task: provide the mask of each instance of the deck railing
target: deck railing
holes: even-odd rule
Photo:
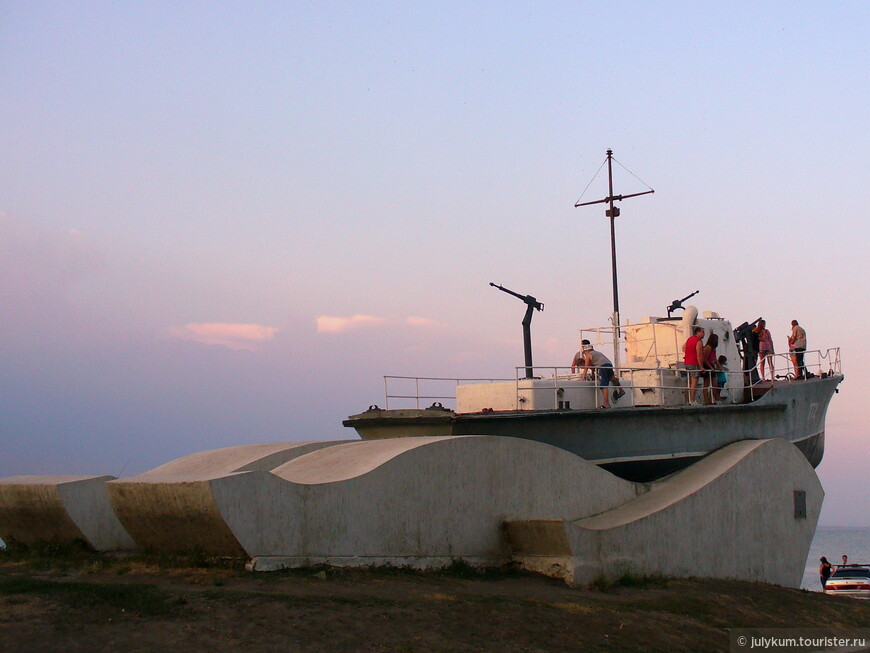
[[[521,383],[527,382],[527,367],[517,366],[515,378],[479,378],[384,376],[386,409],[399,402],[410,403],[417,409],[436,403],[448,408],[455,408],[456,388],[460,384],[506,382],[514,382],[516,386],[517,408],[521,407]],[[765,360],[765,378],[761,379],[761,360],[750,370],[726,370],[727,383],[722,387],[729,394],[728,403],[752,401],[768,390],[771,376],[776,382],[797,382],[796,365],[790,353],[772,355]],[[627,385],[657,391],[680,391],[686,400],[687,372],[681,362],[665,367],[619,367],[616,371],[618,378]],[[825,350],[812,350],[804,352],[804,370],[818,377],[842,373],[839,347]],[[552,381],[552,391],[556,393],[565,388],[565,381],[581,381],[581,374],[566,366],[536,366],[532,368],[532,377],[537,383]],[[698,379],[696,401],[702,400],[703,381]],[[657,383],[650,383],[651,371],[658,377]],[[554,395],[554,406],[558,406],[558,393]],[[633,383],[643,375],[642,383]],[[547,389],[546,385],[538,385],[538,389]]]
[[[730,392],[728,403],[741,403],[755,400],[769,390],[769,381],[792,382],[800,380],[797,363],[792,352],[787,354],[775,354],[767,357],[764,362],[765,378],[761,377],[761,360],[750,370],[726,370],[727,383],[720,387]],[[688,371],[681,362],[665,367],[635,367],[621,366],[614,371],[620,382],[627,381],[627,385],[655,391],[681,391],[684,396],[684,403],[688,403],[687,388]],[[840,348],[823,350],[812,350],[804,352],[803,374],[810,373],[817,377],[841,374]],[[532,370],[532,377],[541,382],[553,381],[554,405],[558,405],[558,393],[565,388],[565,381],[581,381],[585,375],[580,372],[572,372],[571,366],[535,366]],[[516,373],[518,409],[521,405],[519,384],[527,378],[527,367],[517,366]],[[702,401],[703,380],[701,376],[696,387],[696,401]],[[658,376],[658,383],[650,383],[650,372]],[[634,383],[642,374],[642,383]],[[714,376],[718,374],[718,370],[711,370]],[[667,381],[674,378],[673,384]]]
[[[467,378],[433,377],[389,376],[384,376],[385,398],[385,408],[390,409],[391,399],[395,405],[396,400],[413,401],[415,409],[421,408],[421,403],[426,404],[433,402],[455,404],[447,407],[455,407],[456,393],[455,389],[457,385],[469,383],[486,383],[512,381],[515,379],[505,378]]]

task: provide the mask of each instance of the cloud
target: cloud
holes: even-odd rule
[[[378,324],[384,322],[383,318],[360,314],[349,317],[331,316],[323,315],[316,317],[317,333],[342,333],[356,328]]]
[[[349,317],[321,315],[316,318],[316,329],[318,333],[342,333],[359,328],[376,325],[386,325],[395,327],[401,325],[417,328],[442,328],[447,325],[431,319],[417,316],[409,316],[405,318],[390,317],[386,318],[358,314]]]
[[[427,318],[412,316],[406,317],[406,324],[410,326],[429,328],[441,328],[445,326],[444,324]]]
[[[256,350],[264,343],[272,340],[278,330],[277,328],[255,324],[215,323],[190,323],[182,327],[173,328],[170,332],[173,337],[199,342],[203,344],[224,346],[231,349],[252,351]]]

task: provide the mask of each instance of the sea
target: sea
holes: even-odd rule
[[[843,554],[847,554],[849,563],[870,563],[870,528],[830,527],[818,527],[811,545],[802,581],[801,588],[813,591],[822,591],[818,570],[820,557],[825,556],[831,564],[836,565],[840,563]]]
[[[824,556],[834,565],[840,562],[843,554],[848,555],[849,563],[870,563],[870,528],[834,527],[818,527],[813,540],[806,563],[801,588],[821,592],[818,570],[820,556]],[[0,549],[5,548],[5,543],[0,538]]]

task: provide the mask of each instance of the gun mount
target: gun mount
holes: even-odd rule
[[[526,372],[525,378],[529,379],[533,378],[533,370],[531,340],[530,329],[531,321],[534,310],[543,311],[545,305],[530,295],[522,295],[490,281],[489,285],[516,297],[525,303],[527,307],[525,315],[522,321],[524,341],[524,364]]]
[[[756,383],[760,380],[756,369],[757,357],[758,353],[757,348],[757,338],[753,341],[750,336],[754,328],[762,318],[760,317],[751,323],[745,322],[734,329],[735,340],[738,344],[738,348],[743,360],[742,368],[744,372],[744,376],[748,374],[748,384],[752,384]]]
[[[698,289],[689,295],[680,299],[675,299],[667,309],[668,318],[670,318],[672,313],[676,310],[680,309],[684,309],[683,303],[700,292]]]

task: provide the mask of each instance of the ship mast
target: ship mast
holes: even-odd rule
[[[614,331],[613,343],[614,357],[613,362],[614,366],[619,366],[620,316],[619,307],[615,228],[615,218],[620,215],[620,209],[614,205],[614,202],[633,197],[654,193],[653,189],[637,193],[622,195],[614,195],[612,165],[613,153],[610,148],[606,152],[606,159],[608,170],[608,197],[598,200],[587,202],[576,202],[574,206],[578,207],[603,203],[610,204],[605,214],[610,220],[611,255],[612,263],[612,284],[613,306],[612,323]]]

